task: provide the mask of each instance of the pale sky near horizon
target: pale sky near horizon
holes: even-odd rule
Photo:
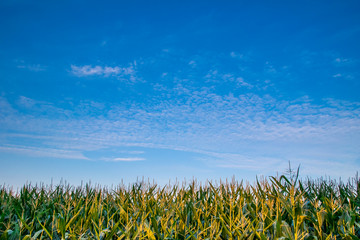
[[[261,175],[267,176],[285,172],[289,161],[295,167],[301,165],[300,176],[343,178],[354,177],[360,165],[360,1],[79,1],[44,1],[2,0],[0,7],[0,185],[21,186],[27,182],[38,183],[58,182],[62,179],[72,184],[90,181],[104,185],[117,185],[121,180],[130,183],[142,178],[154,180],[162,185],[170,181],[196,178],[201,181],[231,178],[252,180]]]

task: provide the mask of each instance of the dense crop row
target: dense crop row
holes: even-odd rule
[[[60,185],[52,188],[24,186],[19,193],[15,193],[6,188],[0,189],[0,239],[358,239],[360,235],[360,183],[357,177],[345,184],[327,180],[299,181],[282,177],[271,177],[267,180],[259,181],[252,185],[234,181],[217,184],[208,183],[202,186],[193,182],[187,185],[159,187],[155,185],[139,183],[127,187],[120,186],[113,190],[88,186],[75,188],[67,185]]]

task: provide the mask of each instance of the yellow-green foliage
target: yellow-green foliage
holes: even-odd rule
[[[61,184],[55,188],[24,186],[18,194],[4,187],[0,191],[0,239],[151,239],[345,239],[359,239],[360,233],[360,181],[356,178],[346,184],[323,180],[309,181],[299,181],[282,177],[271,177],[267,180],[257,181],[253,186],[234,181],[217,184],[208,183],[204,185],[193,182],[188,185],[159,187],[153,184],[138,183],[128,187],[120,186],[113,190],[88,185],[76,188]]]

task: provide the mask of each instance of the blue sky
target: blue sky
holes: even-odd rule
[[[346,179],[354,176],[360,168],[360,28],[360,3],[356,1],[100,1],[4,1],[0,2],[0,142],[1,184],[20,186],[27,182],[38,183],[58,182],[62,179],[74,184],[90,181],[110,186],[121,182],[130,183],[142,178],[154,180],[162,185],[170,181],[196,178],[201,181],[231,178],[254,180],[256,176],[284,173],[290,161],[294,167],[301,165],[301,176],[327,176]]]

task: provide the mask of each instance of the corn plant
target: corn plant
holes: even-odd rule
[[[87,184],[81,187],[75,187],[65,184],[54,186],[36,186],[26,185],[16,192],[6,187],[0,187],[0,239],[104,239],[212,239],[289,239],[293,240],[308,239],[326,240],[331,239],[360,239],[360,182],[358,176],[346,183],[323,179],[311,180],[298,180],[298,173],[289,177],[283,175],[260,180],[251,185],[236,180],[214,183],[199,184],[194,180],[189,184],[160,186],[142,181],[128,186],[120,185],[112,189]]]

